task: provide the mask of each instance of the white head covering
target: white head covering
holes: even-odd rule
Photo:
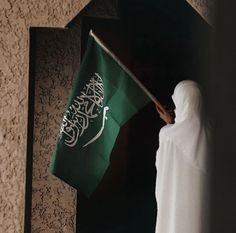
[[[179,83],[175,88],[172,98],[176,107],[175,112],[176,115],[175,122],[180,122],[195,116],[200,117],[202,105],[202,98],[201,93],[199,87],[197,83],[191,80],[184,80]]]
[[[175,88],[172,98],[175,105],[175,124],[166,126],[161,129],[160,134],[160,139],[164,137],[171,138],[180,149],[184,151],[192,165],[206,172],[207,161],[207,157],[206,155],[208,147],[207,144],[207,132],[202,112],[202,95],[199,86],[195,81],[189,80],[184,80],[179,83]]]

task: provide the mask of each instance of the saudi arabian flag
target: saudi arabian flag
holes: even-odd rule
[[[101,180],[105,172],[109,165],[111,153],[121,126],[150,101],[150,97],[144,92],[137,81],[136,82],[130,73],[121,63],[104,45],[91,31],[90,33],[87,48],[81,65],[79,74],[74,84],[62,123],[58,139],[51,162],[51,169],[52,173],[87,196],[91,195]]]

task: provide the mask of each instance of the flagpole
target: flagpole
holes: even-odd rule
[[[160,112],[158,113],[164,115],[167,117],[171,119],[173,119],[173,118],[170,114],[162,105],[153,94],[148,91],[148,90],[137,78],[121,61],[113,52],[109,50],[107,46],[94,34],[92,30],[90,30],[89,35],[91,35],[96,41],[103,49],[103,50],[111,56],[121,67],[136,83],[146,94],[151,100],[155,103],[157,111]]]

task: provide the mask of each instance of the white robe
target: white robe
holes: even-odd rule
[[[156,161],[157,174],[156,185],[156,196],[158,211],[157,210],[156,233],[207,233],[209,220],[208,218],[209,210],[209,181],[208,150],[208,144],[206,128],[201,118],[202,100],[200,91],[196,83],[190,80],[186,80],[179,83],[176,87],[172,97],[176,107],[175,112],[176,116],[174,125],[166,125],[160,130],[159,137],[159,149],[157,150]]]

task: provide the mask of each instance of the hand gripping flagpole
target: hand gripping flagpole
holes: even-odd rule
[[[148,90],[135,76],[121,61],[113,52],[109,50],[107,46],[94,34],[92,30],[90,30],[89,35],[91,35],[96,41],[103,49],[103,50],[111,56],[122,68],[133,80],[146,94],[154,103],[159,114],[162,119],[167,123],[173,123],[174,121],[173,117],[170,114],[162,105],[157,99],[156,97],[151,94]]]

